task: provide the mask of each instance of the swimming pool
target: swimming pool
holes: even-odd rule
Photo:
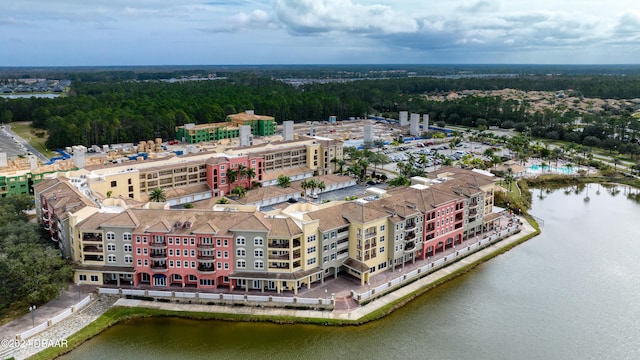
[[[572,167],[570,168],[565,166],[561,167],[547,166],[535,165],[533,165],[527,168],[527,172],[532,173],[540,173],[544,172],[559,173],[570,175],[575,174],[576,170],[576,169]]]

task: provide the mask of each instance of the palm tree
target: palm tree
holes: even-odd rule
[[[346,165],[347,162],[345,160],[339,159],[337,162],[337,163],[339,167],[339,173],[341,174],[343,173],[343,169],[344,165]]]
[[[278,186],[283,187],[281,188],[286,188],[290,186],[291,180],[289,177],[281,174],[281,175],[278,176],[277,180]]]
[[[223,197],[219,199],[216,202],[216,204],[228,204],[229,202],[230,201],[226,198]]]
[[[156,188],[152,189],[149,195],[149,201],[154,202],[165,202],[166,200],[166,196],[163,189],[159,188]]]
[[[239,171],[235,169],[231,168],[229,168],[226,174],[228,182],[230,186],[234,183],[235,183],[238,178],[239,174]]]
[[[321,181],[317,183],[317,187],[319,190],[320,195],[326,188],[326,185],[324,181]]]
[[[249,178],[249,189],[251,189],[252,184],[252,180],[256,175],[255,169],[250,167],[247,167],[244,172],[247,177]]]
[[[243,186],[239,185],[237,185],[231,192],[231,193],[240,197],[242,197],[246,195],[247,191]]]

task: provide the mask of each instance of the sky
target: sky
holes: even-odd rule
[[[0,4],[0,66],[220,65],[317,64],[639,64],[640,58],[640,2],[636,0],[445,0],[202,0],[2,0]]]

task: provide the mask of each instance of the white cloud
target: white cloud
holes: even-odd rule
[[[273,8],[277,16],[289,31],[295,34],[311,34],[335,32],[349,33],[382,34],[411,33],[418,30],[418,25],[415,19],[395,11],[391,7],[383,5],[361,5],[348,0],[273,0]]]

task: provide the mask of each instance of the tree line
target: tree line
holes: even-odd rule
[[[341,119],[375,113],[397,118],[398,111],[430,113],[432,121],[476,127],[497,126],[529,131],[531,135],[580,142],[588,136],[596,136],[601,142],[629,126],[622,126],[623,120],[631,127],[630,114],[635,109],[608,110],[603,113],[581,115],[588,124],[584,133],[578,134],[568,126],[579,114],[565,109],[531,112],[528,102],[489,96],[466,96],[455,100],[433,101],[426,94],[441,94],[468,89],[487,90],[510,88],[514,89],[555,91],[569,89],[577,96],[612,98],[640,98],[640,76],[634,75],[621,76],[571,75],[546,76],[541,75],[483,78],[442,78],[430,77],[351,81],[346,83],[318,83],[296,86],[251,72],[237,72],[223,79],[174,83],[135,80],[121,81],[75,81],[68,95],[54,99],[30,98],[0,100],[0,122],[31,121],[34,127],[48,130],[47,147],[52,148],[81,144],[86,146],[139,141],[161,137],[168,140],[175,137],[175,127],[189,123],[212,123],[224,121],[227,115],[251,109],[260,114],[274,116],[277,121],[322,121],[333,115]],[[619,141],[626,140],[623,133]]]

